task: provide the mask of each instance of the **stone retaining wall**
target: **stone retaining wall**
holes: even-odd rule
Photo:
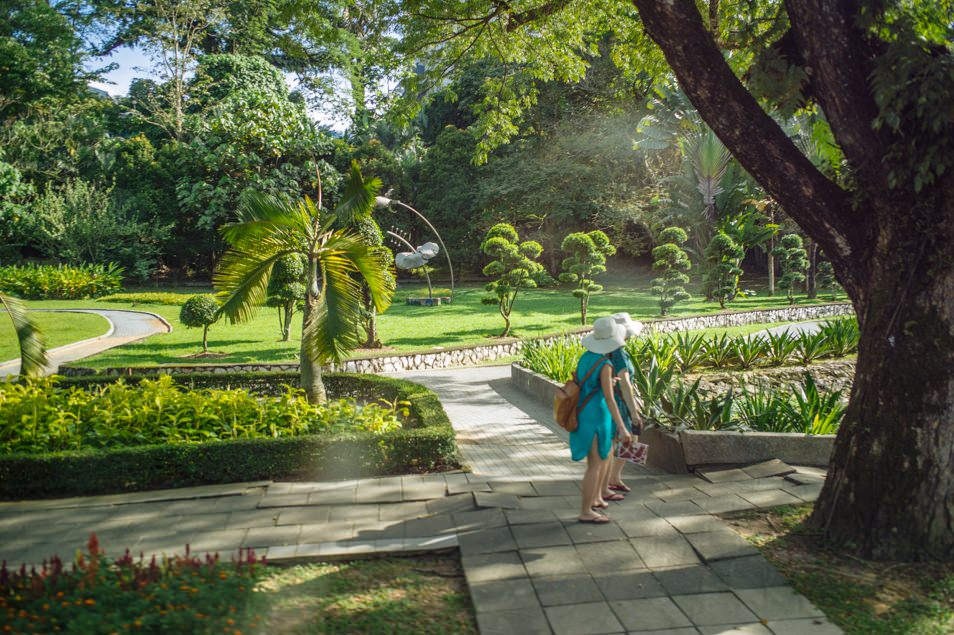
[[[523,343],[515,339],[505,339],[493,344],[447,348],[437,348],[417,353],[402,355],[385,355],[347,360],[341,364],[327,370],[362,373],[379,373],[434,369],[473,365],[497,360],[519,354]],[[714,328],[722,328],[762,323],[789,322],[828,318],[853,314],[852,306],[846,302],[820,305],[797,306],[751,311],[732,311],[707,315],[651,320],[645,322],[647,332],[657,333]],[[174,374],[203,373],[298,371],[297,363],[271,364],[226,364],[163,365],[148,367],[125,367],[100,369],[99,374],[118,375],[149,372]],[[66,366],[59,369],[59,374],[70,376],[89,374],[97,372],[87,368]],[[582,329],[569,334],[580,337],[590,329]],[[561,334],[538,338],[544,340],[559,338]]]

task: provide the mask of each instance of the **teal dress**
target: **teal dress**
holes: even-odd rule
[[[569,438],[572,460],[579,461],[587,457],[595,436],[597,445],[600,456],[604,459],[611,453],[613,435],[613,422],[602,391],[599,377],[601,368],[597,368],[581,386],[580,397],[581,401],[595,389],[596,393],[578,414],[578,429],[570,433]],[[587,351],[582,355],[577,367],[577,378],[582,380],[594,365],[601,365],[610,363],[605,356]]]
[[[635,368],[631,357],[625,349],[621,348],[611,352],[609,356],[614,368],[614,376],[617,376],[624,371],[628,371],[631,382],[635,374]],[[640,434],[641,430],[634,423],[632,413],[630,413],[617,384],[614,390],[614,395],[621,417],[631,434]]]

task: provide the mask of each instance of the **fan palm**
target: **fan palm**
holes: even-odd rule
[[[289,254],[300,254],[307,258],[304,311],[300,353],[301,386],[311,402],[320,402],[327,398],[320,371],[323,363],[340,361],[344,354],[358,345],[356,326],[361,318],[362,282],[365,285],[377,311],[384,311],[390,304],[394,289],[394,277],[382,254],[369,248],[359,236],[347,230],[333,229],[339,216],[361,212],[355,208],[373,205],[374,195],[364,191],[370,184],[360,188],[345,187],[338,214],[322,212],[320,181],[316,201],[307,196],[297,202],[285,198],[255,193],[244,197],[238,211],[238,221],[223,227],[222,233],[230,247],[222,259],[213,280],[223,301],[220,311],[231,323],[247,321],[264,301],[269,277],[276,261]]]
[[[20,376],[37,375],[42,375],[48,361],[44,344],[42,334],[34,323],[28,316],[26,310],[19,300],[10,296],[0,293],[0,304],[7,312],[13,323],[20,349]]]

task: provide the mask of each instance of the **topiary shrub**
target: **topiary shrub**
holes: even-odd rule
[[[496,305],[505,322],[505,327],[500,337],[507,337],[511,328],[510,316],[520,288],[536,288],[537,284],[534,278],[544,267],[536,261],[542,253],[542,247],[537,241],[525,241],[521,243],[517,232],[510,224],[498,223],[489,230],[481,247],[482,252],[495,259],[482,269],[485,276],[497,278],[484,287],[494,295],[482,299],[483,304]]]
[[[567,235],[562,242],[561,249],[570,254],[562,263],[563,273],[558,277],[561,282],[576,284],[573,294],[580,302],[581,324],[585,326],[590,295],[601,292],[603,287],[595,282],[592,278],[606,271],[606,258],[615,254],[616,250],[604,232],[598,230],[587,233],[578,232]]]
[[[219,319],[219,304],[212,294],[203,294],[190,297],[182,306],[179,317],[180,322],[188,328],[203,328],[202,342],[203,353],[208,353],[207,336],[209,327]]]
[[[706,273],[704,283],[712,298],[718,301],[721,308],[725,309],[725,303],[735,298],[739,293],[739,280],[743,272],[739,265],[745,253],[742,247],[729,235],[720,231],[713,236],[705,251],[705,257],[709,268]]]
[[[282,341],[288,341],[290,337],[290,326],[295,310],[303,305],[305,293],[305,270],[306,264],[303,257],[298,254],[289,254],[277,260],[268,281],[266,305],[278,309],[280,332]]]
[[[773,251],[783,274],[778,283],[779,288],[786,290],[789,305],[795,303],[794,293],[796,288],[805,282],[809,264],[806,250],[804,249],[802,238],[796,234],[787,234],[780,239],[779,244]]]
[[[652,280],[651,292],[659,297],[660,315],[665,316],[676,303],[687,300],[691,297],[685,290],[684,285],[689,283],[689,277],[686,273],[691,269],[691,263],[687,254],[681,246],[689,239],[684,230],[678,227],[669,227],[660,232],[659,239],[662,244],[653,249],[652,254],[654,260],[653,269],[661,276]]]

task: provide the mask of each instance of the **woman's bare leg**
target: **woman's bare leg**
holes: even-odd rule
[[[602,516],[594,511],[592,508],[599,492],[599,488],[601,484],[600,479],[603,465],[607,462],[600,457],[596,437],[594,437],[590,450],[587,456],[587,464],[582,483],[582,499],[581,510],[579,520],[590,520]]]

